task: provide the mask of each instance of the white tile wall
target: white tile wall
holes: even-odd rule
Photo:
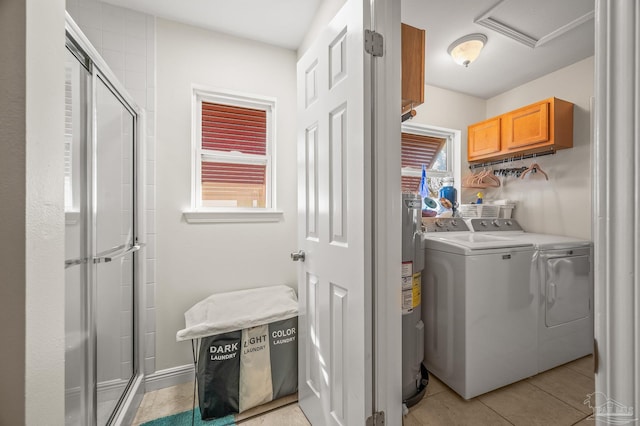
[[[155,221],[155,133],[155,17],[135,11],[103,3],[97,0],[66,0],[67,10],[133,98],[146,112],[146,202],[147,236],[146,258],[147,283],[140,283],[146,291],[146,308],[145,357],[145,374],[155,373],[155,284],[156,257],[155,236],[156,232]],[[122,318],[130,317],[130,313],[123,312]],[[122,364],[124,372],[131,366]],[[130,339],[127,335],[124,339]]]

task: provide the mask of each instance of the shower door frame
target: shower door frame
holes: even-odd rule
[[[87,88],[86,125],[87,151],[85,168],[92,186],[88,189],[88,204],[94,207],[96,178],[94,151],[96,147],[97,137],[95,126],[96,120],[96,95],[98,79],[103,83],[132,115],[134,127],[133,138],[133,221],[132,226],[134,231],[133,240],[134,244],[144,247],[145,233],[144,163],[145,119],[144,110],[140,108],[67,12],[65,23],[67,48],[89,72],[90,83]],[[145,251],[143,247],[133,254],[133,300],[132,304],[133,346],[133,372],[125,391],[108,419],[108,424],[128,424],[132,422],[144,394],[144,338],[145,274]],[[83,350],[82,384],[80,388],[90,390],[82,395],[81,425],[95,425],[97,421],[97,331],[95,319],[97,308],[95,283],[96,279],[95,265],[91,261],[83,265],[84,280],[88,283],[81,298],[83,317],[83,325],[88,333],[88,341]],[[84,209],[84,217],[79,218],[84,222],[86,240],[82,242],[88,249],[89,254],[93,254],[94,243],[93,238],[96,231],[95,212],[93,207]],[[82,190],[86,190],[84,182]]]

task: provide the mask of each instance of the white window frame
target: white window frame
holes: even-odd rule
[[[423,124],[409,123],[402,123],[401,132],[445,139],[445,147],[447,159],[447,171],[428,170],[428,177],[445,177],[449,176],[454,178],[454,186],[460,194],[461,164],[461,131],[457,130]],[[421,177],[421,170],[417,170],[409,168],[402,168],[401,176]]]
[[[218,89],[213,89],[195,85],[192,88],[192,162],[191,185],[191,209],[182,213],[188,223],[217,222],[272,222],[281,220],[283,213],[276,208],[276,196],[275,149],[276,131],[275,127],[276,117],[276,99],[268,97]],[[202,149],[201,139],[202,131],[202,102],[209,102],[262,110],[266,111],[266,152],[265,156],[230,152],[208,152]],[[266,191],[265,208],[217,207],[204,206],[202,202],[201,193],[202,186],[201,182],[202,160],[243,163],[266,164],[266,174],[265,179]]]

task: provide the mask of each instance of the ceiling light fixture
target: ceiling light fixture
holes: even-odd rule
[[[455,62],[466,67],[472,62],[476,60],[487,41],[487,37],[483,34],[475,33],[477,34],[471,34],[458,39],[450,45],[447,51],[452,57]]]

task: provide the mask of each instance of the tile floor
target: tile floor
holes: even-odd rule
[[[592,426],[596,423],[588,418],[593,412],[582,402],[587,398],[587,394],[594,392],[593,357],[588,356],[519,382],[469,400],[465,401],[432,375],[425,398],[413,407],[404,419],[404,426],[498,425],[549,426]],[[144,397],[133,424],[135,426],[153,419],[191,409],[193,392],[193,383],[184,384],[148,393]],[[310,425],[295,402],[259,415],[237,420],[238,424],[244,426],[305,426]]]

